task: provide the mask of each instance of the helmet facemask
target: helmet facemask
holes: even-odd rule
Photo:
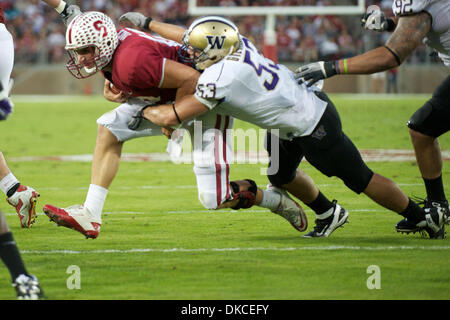
[[[79,62],[79,51],[85,49],[85,48],[73,49],[67,50],[69,59],[66,66],[70,73],[75,77],[79,79],[87,78],[101,70],[105,64],[105,57],[100,56],[98,47],[94,46],[87,47],[88,48],[93,48],[94,50],[93,56],[91,58],[84,60],[84,64]]]
[[[90,77],[102,69],[109,64],[111,60],[118,43],[118,38],[115,26],[111,19],[102,13],[98,12],[86,12],[76,17],[69,25],[66,34],[66,49],[68,53],[69,59],[66,66],[70,73],[75,77],[79,79]],[[83,51],[89,48],[93,48],[93,56],[80,62],[79,55],[87,53]]]

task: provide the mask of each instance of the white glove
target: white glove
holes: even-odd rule
[[[149,30],[149,23],[151,22],[152,18],[144,16],[144,15],[138,12],[130,12],[123,14],[119,19],[120,22],[127,21],[131,22],[134,25],[140,28],[147,30]]]
[[[364,14],[362,18],[361,19],[361,24],[362,22],[364,28],[368,30],[372,30],[380,32],[387,30],[388,26],[388,22],[384,14],[381,10],[375,10],[371,12]]]

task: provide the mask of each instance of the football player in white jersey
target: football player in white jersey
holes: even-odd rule
[[[75,205],[65,208],[61,208],[48,204],[43,207],[44,212],[57,224],[76,230],[89,238],[98,238],[102,222],[101,216],[109,188],[118,171],[123,144],[131,139],[156,135],[161,135],[161,127],[135,117],[135,113],[148,103],[150,98],[166,102],[177,100],[187,93],[193,93],[199,73],[189,65],[180,61],[177,52],[180,44],[136,30],[127,28],[117,30],[112,20],[101,12],[85,12],[76,17],[68,26],[66,33],[66,46],[71,58],[67,65],[68,70],[77,78],[84,78],[101,71],[105,78],[104,95],[108,100],[120,103],[118,107],[97,119],[98,131],[91,172],[91,182],[83,205]],[[194,144],[194,171],[196,175],[199,197],[203,205],[209,209],[215,209],[231,196],[230,183],[228,179],[230,143],[222,134],[234,124],[231,117],[211,113],[202,117],[204,132],[210,129],[217,129],[218,135],[205,135],[199,146],[200,155],[206,154],[207,161],[203,162],[195,156],[197,151]],[[301,207],[286,194],[278,190],[267,190],[267,197],[273,201],[262,205],[289,221],[297,230],[302,231],[306,226],[306,217]],[[189,123],[185,125],[189,131],[192,127]],[[242,199],[242,205],[246,205],[247,199]]]
[[[332,61],[312,63],[301,67],[297,70],[297,79],[309,81],[310,85],[319,80],[342,74],[371,74],[397,67],[423,42],[428,46],[436,50],[445,65],[450,69],[450,0],[395,0],[392,7],[395,17],[388,20],[380,10],[374,10],[365,15],[362,21],[366,29],[381,31],[394,31],[385,45],[351,58]],[[414,148],[417,161],[425,186],[427,196],[423,203],[425,208],[436,207],[444,213],[446,222],[450,222],[450,212],[448,202],[445,195],[442,178],[442,172],[443,162],[438,137],[450,130],[450,75],[435,90],[431,99],[413,114],[408,123],[409,131]],[[407,232],[416,231],[424,228],[422,221],[410,218],[400,221],[396,227],[399,232]]]
[[[272,150],[271,145],[275,145],[268,134],[268,150],[271,162],[277,160],[271,155],[279,152],[279,171],[267,176],[274,187],[285,189],[311,207],[317,214],[316,226],[306,237],[325,237],[346,222],[349,213],[335,202],[329,202],[313,183],[300,187],[302,181],[296,170],[303,157],[325,175],[339,177],[352,190],[357,193],[364,193],[377,203],[405,217],[413,217],[427,224],[430,229],[430,237],[437,238],[443,236],[441,218],[435,209],[424,210],[406,196],[394,182],[370,170],[363,161],[358,151],[349,138],[343,133],[339,116],[333,104],[318,87],[308,87],[304,84],[298,85],[293,73],[284,66],[276,64],[262,56],[251,42],[240,35],[235,25],[230,21],[221,17],[210,16],[197,19],[184,34],[183,39],[184,46],[198,69],[203,71],[197,83],[197,89],[194,95],[188,96],[173,105],[163,105],[147,107],[142,112],[143,116],[156,124],[163,126],[175,125],[212,110],[224,114],[255,124],[262,128],[279,130],[279,147]],[[143,19],[138,19],[135,13],[128,13],[129,21],[135,18],[136,24],[142,26]],[[317,210],[317,203],[323,204],[322,210]]]

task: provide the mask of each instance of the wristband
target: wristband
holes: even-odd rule
[[[395,30],[396,26],[396,25],[393,19],[389,19],[389,18],[386,20],[387,24],[386,31],[389,31],[390,32]]]
[[[147,17],[144,23],[144,29],[145,29],[149,31],[150,31],[149,23],[150,25],[150,23],[153,19],[151,17]]]

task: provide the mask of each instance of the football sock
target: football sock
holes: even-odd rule
[[[20,185],[20,183],[16,177],[10,172],[10,173],[5,176],[0,182],[0,188],[7,197],[11,197]]]
[[[8,269],[11,275],[13,281],[21,274],[27,275],[26,269],[22,260],[20,253],[16,244],[10,231],[0,235],[0,257]]]
[[[440,201],[444,201],[446,200],[442,179],[442,173],[438,178],[432,179],[427,179],[423,178],[425,185],[428,200]]]
[[[258,205],[261,207],[266,208],[271,210],[275,210],[279,207],[281,199],[281,195],[273,191],[269,190],[262,190],[263,194],[262,202]]]
[[[92,184],[90,184],[85,202],[84,203],[84,207],[85,207],[90,211],[94,218],[98,219],[100,220],[104,204],[108,191],[108,189],[106,189],[100,186]]]
[[[332,202],[330,202],[319,190],[319,193],[316,199],[312,202],[306,205],[312,209],[316,214],[316,215],[320,215],[324,213],[325,213],[332,208],[334,209],[334,206]]]
[[[422,220],[424,217],[424,212],[422,208],[416,203],[410,199],[407,207],[403,212],[399,213],[401,215],[406,218],[407,218],[418,221]]]

